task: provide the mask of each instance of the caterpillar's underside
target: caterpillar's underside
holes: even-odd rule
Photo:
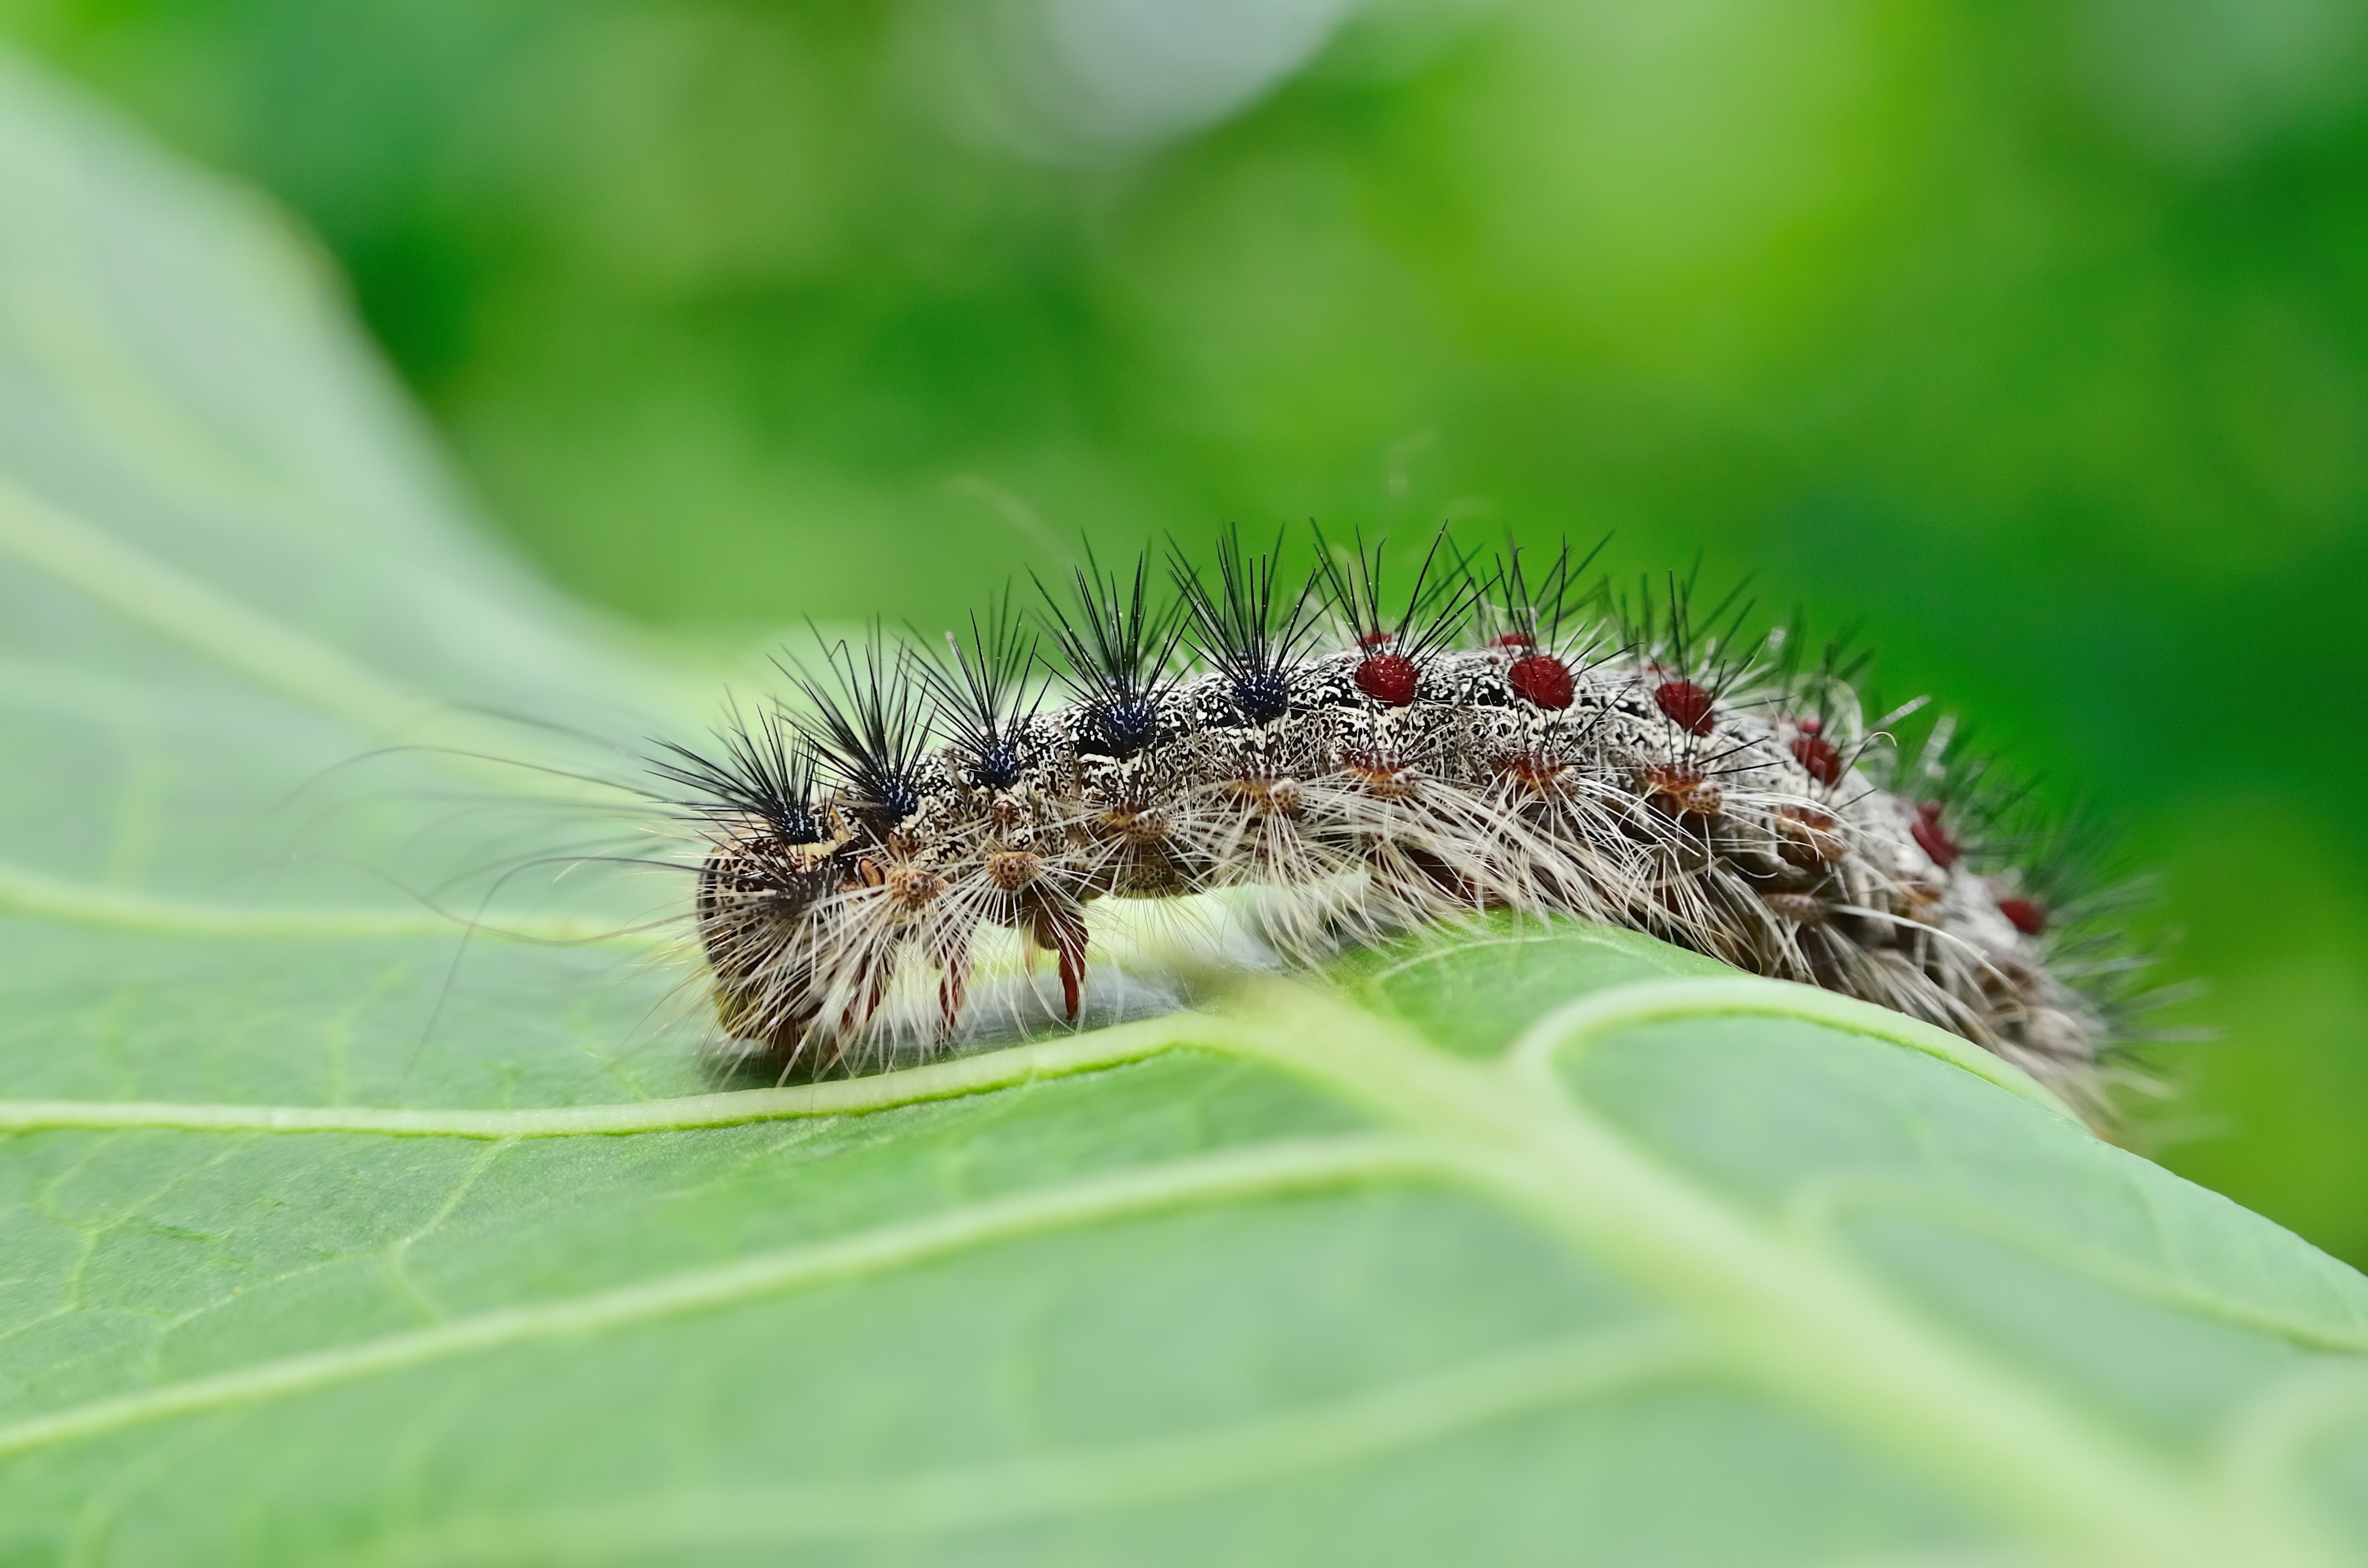
[[[942,664],[874,646],[865,668],[842,651],[838,693],[807,683],[818,718],[767,717],[731,732],[722,763],[681,752],[667,772],[701,789],[697,925],[724,1032],[781,1070],[825,1071],[854,1060],[899,968],[933,969],[944,1037],[962,1021],[976,942],[998,927],[1053,955],[1072,1018],[1089,981],[1087,908],[1099,898],[1159,898],[1249,885],[1273,890],[1269,926],[1280,946],[1312,957],[1344,941],[1497,908],[1571,914],[1646,932],[1759,974],[1809,983],[1895,1008],[1965,1036],[2085,1101],[2109,1030],[2106,1006],[2051,966],[2050,910],[2032,872],[1969,855],[1939,766],[1910,766],[1867,727],[1832,662],[1804,675],[1688,632],[1682,603],[1666,618],[1566,627],[1559,565],[1546,595],[1522,594],[1519,565],[1458,591],[1417,586],[1402,616],[1382,616],[1368,558],[1327,573],[1331,602],[1275,593],[1271,562],[1225,551],[1215,589],[1182,574],[1183,609],[1172,621],[1144,610],[1143,583],[1081,576],[1078,619],[1056,624],[1073,701],[1047,709],[1008,617]]]

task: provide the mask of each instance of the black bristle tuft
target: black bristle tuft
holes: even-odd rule
[[[1158,737],[1160,700],[1177,677],[1171,664],[1184,628],[1174,609],[1154,610],[1147,603],[1149,561],[1138,555],[1130,578],[1101,570],[1087,547],[1086,565],[1075,571],[1075,612],[1064,611],[1059,597],[1039,578],[1037,585],[1046,603],[1044,624],[1066,655],[1063,678],[1086,707],[1093,723],[1084,737],[1088,745],[1113,758],[1128,758],[1153,744]]]
[[[1884,725],[1896,745],[1887,788],[1907,801],[1939,813],[1970,849],[1995,840],[2003,845],[2015,836],[2009,823],[2032,792],[2032,781],[2010,779],[1994,757],[1977,744],[1978,728],[1930,705],[1918,705],[1909,711],[1886,717]]]
[[[1366,544],[1360,530],[1348,547],[1334,547],[1312,523],[1318,560],[1317,580],[1328,608],[1360,645],[1371,649],[1385,647],[1418,664],[1456,642],[1477,605],[1482,591],[1466,558],[1455,550],[1444,525],[1436,532],[1401,608],[1394,616],[1385,612],[1383,602],[1383,543]]]
[[[1511,543],[1497,559],[1478,601],[1483,640],[1560,653],[1566,623],[1607,592],[1603,585],[1582,589],[1581,579],[1609,542],[1608,535],[1575,562],[1565,542],[1531,586],[1530,565],[1520,546]]]
[[[1845,715],[1855,717],[1859,705],[1856,686],[1873,658],[1872,650],[1859,645],[1860,628],[1853,625],[1818,645],[1811,637],[1805,617],[1798,613],[1768,635],[1772,678],[1782,711],[1787,717],[1815,719],[1823,730],[1832,731]]]
[[[1766,644],[1773,688],[1774,718],[1793,727],[1790,754],[1820,787],[1837,788],[1883,738],[1866,730],[1857,684],[1873,660],[1872,651],[1857,645],[1858,628],[1853,626],[1816,645],[1812,640],[1805,617],[1798,612],[1768,634]]]
[[[1200,657],[1227,677],[1235,705],[1248,724],[1264,725],[1285,717],[1291,710],[1292,676],[1315,629],[1314,577],[1285,597],[1281,592],[1281,533],[1269,551],[1253,558],[1245,553],[1236,532],[1230,531],[1218,540],[1216,553],[1217,582],[1213,589],[1179,558],[1171,562],[1171,572],[1189,618],[1187,635]]]
[[[1745,597],[1751,581],[1746,576],[1706,611],[1700,606],[1700,561],[1684,576],[1668,573],[1657,588],[1649,578],[1641,580],[1635,599],[1607,593],[1606,606],[1620,628],[1623,642],[1672,676],[1699,685],[1714,698],[1723,698],[1741,683],[1757,666],[1757,650],[1743,634],[1757,604]]]
[[[791,846],[819,842],[825,836],[814,797],[815,756],[807,740],[778,709],[768,707],[750,720],[734,707],[715,732],[723,755],[712,757],[669,741],[657,743],[666,755],[649,758],[650,769],[661,778],[692,791],[689,800],[669,801],[701,820],[721,823],[750,817],[763,822],[778,841]]]
[[[814,712],[796,721],[812,745],[834,767],[842,786],[857,799],[859,811],[892,826],[919,809],[918,763],[930,736],[923,684],[910,679],[912,654],[891,642],[875,624],[860,656],[842,640],[825,648],[829,677],[818,678],[794,664],[780,666],[807,697]]]
[[[1031,689],[1028,676],[1036,660],[1036,642],[1029,636],[1008,591],[996,594],[984,620],[973,614],[967,644],[951,631],[945,636],[952,665],[935,660],[916,662],[916,673],[936,699],[938,712],[977,786],[1005,790],[1018,783],[1024,770],[1018,733],[1036,712],[1042,692]]]

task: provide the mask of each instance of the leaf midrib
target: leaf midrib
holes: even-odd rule
[[[962,1096],[1133,1062],[1173,1050],[1201,1048],[1258,1056],[1258,1048],[1210,1014],[1179,1013],[1083,1033],[983,1051],[900,1071],[815,1084],[602,1105],[499,1109],[241,1105],[143,1101],[0,1100],[0,1131],[146,1129],[256,1132],[349,1132],[400,1136],[519,1139],[679,1131],[791,1118],[862,1114],[925,1101]],[[1952,1035],[1885,1009],[1804,986],[1741,976],[1637,982],[1608,989],[1554,1013],[1527,1032],[1508,1053],[1509,1069],[1543,1095],[1558,1093],[1551,1074],[1562,1052],[1621,1029],[1690,1017],[1753,1016],[1791,1018],[1873,1039],[1939,1059],[2074,1120],[2062,1103],[2021,1072]]]
[[[1791,1405],[1818,1413],[1875,1450],[1907,1460],[1957,1492],[1979,1494],[1999,1515],[2096,1562],[2157,1568],[2179,1564],[2327,1564],[2341,1560],[2303,1520],[2260,1507],[2234,1506],[2207,1484],[2001,1360],[1955,1338],[1849,1260],[1755,1220],[1650,1156],[1535,1071],[1535,1049],[1507,1062],[1474,1063],[1444,1056],[1383,1020],[1353,1014],[1305,990],[1273,990],[1261,1055],[1331,1093],[1457,1152],[1474,1183],[1669,1303],[1725,1353],[1734,1369]],[[1573,1005],[1573,1014],[1601,1005],[1599,997]]]

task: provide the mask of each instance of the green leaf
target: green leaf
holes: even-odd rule
[[[681,972],[638,937],[570,942],[680,888],[467,875],[619,830],[576,781],[484,761],[554,737],[504,712],[622,741],[696,722],[684,688],[481,543],[304,250],[245,200],[162,161],[13,66],[0,88],[0,1562],[877,1562],[2332,1564],[2368,1542],[2368,1282],[2275,1227],[2092,1137],[2024,1078],[1952,1038],[1826,994],[1748,980],[1629,934],[1531,922],[1359,956],[1326,987],[1264,982],[1224,1005],[821,1086],[714,1093],[665,1017]]]

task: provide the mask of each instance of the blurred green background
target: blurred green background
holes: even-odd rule
[[[2176,1019],[2216,1028],[2214,1046],[2155,1054],[2180,1094],[2135,1108],[2143,1136],[2172,1165],[2368,1264],[2368,863],[2349,790],[2368,776],[2368,659],[2358,608],[2368,581],[2368,12],[2351,0],[2073,0],[2051,6],[1747,0],[1507,4],[1457,0],[0,0],[0,33],[96,88],[188,153],[264,187],[321,237],[387,352],[444,429],[495,524],[580,594],[657,628],[730,646],[803,615],[948,617],[1011,574],[1058,561],[1081,530],[1108,544],[1296,520],[1615,537],[1622,570],[1706,562],[1834,620],[1863,617],[1886,691],[1939,690],[2061,795],[2100,802],[2165,882],[2161,918],[2186,932],[2172,969],[2213,986]]]

